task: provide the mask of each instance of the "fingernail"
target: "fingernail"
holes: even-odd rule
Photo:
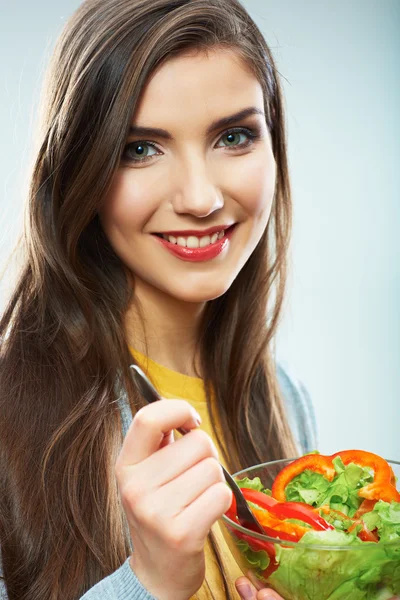
[[[244,585],[239,585],[237,586],[237,590],[243,600],[254,600],[255,598],[251,588],[248,584],[242,584]]]
[[[194,418],[198,426],[200,426],[202,422],[202,420],[200,416],[196,410],[193,410],[193,412]]]

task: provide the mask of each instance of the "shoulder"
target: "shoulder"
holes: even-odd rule
[[[318,448],[318,438],[315,414],[313,404],[310,395],[301,380],[297,377],[289,366],[284,360],[277,363],[277,375],[278,381],[284,400],[288,415],[289,423],[301,452],[306,453]]]

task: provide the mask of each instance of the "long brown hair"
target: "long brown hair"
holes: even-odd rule
[[[117,169],[139,96],[152,72],[171,56],[193,49],[232,48],[244,59],[262,85],[268,127],[278,171],[272,213],[265,234],[227,293],[206,305],[199,339],[203,376],[209,393],[212,386],[217,400],[211,418],[220,420],[229,452],[224,458],[232,471],[265,461],[297,454],[278,388],[273,342],[283,300],[291,219],[291,204],[286,149],[283,102],[277,72],[270,50],[254,22],[237,0],[88,0],[74,13],[59,38],[44,85],[43,118],[37,157],[32,174],[23,237],[24,260],[13,292],[0,321],[0,540],[4,574],[9,600],[73,600],[119,567],[129,555],[129,538],[114,475],[114,466],[122,439],[115,381],[120,376],[134,413],[141,405],[128,368],[132,362],[122,322],[134,294],[125,266],[112,249],[102,229],[97,212]],[[223,563],[212,535],[211,540],[223,573]],[[232,596],[224,573],[226,597]]]

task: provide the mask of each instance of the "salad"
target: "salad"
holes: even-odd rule
[[[287,465],[275,476],[270,489],[264,487],[259,477],[235,479],[255,515],[271,541],[266,541],[256,537],[250,530],[246,533],[230,526],[229,530],[248,567],[258,580],[266,583],[288,600],[387,600],[400,592],[400,494],[395,487],[397,479],[390,464],[378,455],[360,450],[345,450],[326,457],[316,450],[293,461],[282,461]],[[240,526],[236,512],[235,497],[225,516]]]

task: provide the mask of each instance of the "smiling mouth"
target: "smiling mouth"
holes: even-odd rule
[[[203,248],[214,244],[220,240],[234,228],[236,224],[233,224],[227,228],[216,231],[214,233],[205,235],[201,233],[184,236],[182,235],[173,235],[158,233],[152,234],[164,239],[170,243],[181,247],[194,248]]]

